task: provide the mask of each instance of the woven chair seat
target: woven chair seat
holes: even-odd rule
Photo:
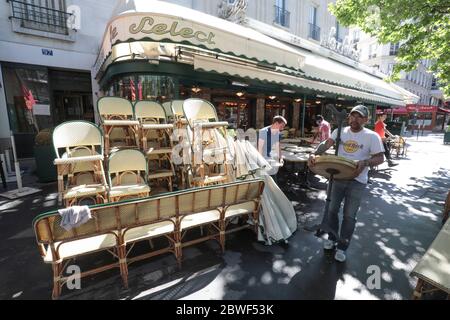
[[[194,123],[194,126],[199,126],[202,128],[215,128],[219,127],[228,126],[229,124],[230,123],[223,121],[225,122],[198,122]]]
[[[144,129],[149,130],[158,130],[169,129],[173,129],[173,124],[143,124],[140,126]]]
[[[193,178],[194,182],[203,182],[205,185],[213,183],[218,183],[226,181],[227,177],[225,176],[207,176],[204,178]]]
[[[64,157],[62,158],[58,158],[54,160],[54,164],[56,165],[63,164],[68,164],[84,162],[103,161],[103,155],[97,155],[87,156],[73,157],[69,157],[68,158],[66,154],[62,156]]]
[[[99,184],[88,184],[90,185],[82,184],[84,185],[80,185],[68,188],[66,192],[64,194],[64,199],[68,199],[77,198],[85,196],[90,196],[105,192],[107,188],[103,185]]]
[[[55,242],[55,247],[59,247],[59,255],[61,259],[65,259],[78,256],[84,254],[88,253],[102,250],[116,246],[116,237],[112,234],[105,234],[96,236],[78,240],[67,242],[61,244],[61,242]],[[44,263],[52,263],[54,260],[50,246],[46,252],[44,259]]]
[[[210,223],[219,220],[220,216],[220,214],[218,210],[209,210],[211,211],[207,211],[189,215],[185,217],[181,220],[181,229],[188,229],[197,226]]]
[[[159,170],[156,172],[148,175],[148,179],[150,180],[162,178],[170,177],[174,176],[174,173],[170,170]]]
[[[220,214],[218,210],[211,210],[203,212],[188,215],[182,219],[181,225],[181,229],[188,229],[193,227],[211,223],[220,219]],[[225,216],[227,218],[253,212],[255,206],[254,202],[246,202],[241,204],[232,206],[227,209]]]
[[[139,121],[135,120],[104,120],[103,123],[104,125],[113,126],[136,126],[140,124]]]
[[[171,154],[172,152],[172,148],[160,148],[156,149],[152,148],[148,150],[147,155],[154,155],[167,154]]]
[[[113,197],[123,196],[137,194],[141,193],[150,192],[150,188],[147,184],[143,183],[139,184],[121,185],[111,187],[109,193],[110,196]]]
[[[124,236],[124,242],[134,242],[140,240],[158,236],[170,233],[174,231],[174,223],[167,221],[162,221],[160,222],[134,228],[127,230]]]

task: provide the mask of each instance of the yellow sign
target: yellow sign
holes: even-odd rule
[[[130,25],[129,30],[130,34],[136,34],[140,32],[147,34],[153,34],[160,35],[169,34],[174,37],[179,36],[187,39],[191,38],[195,38],[198,42],[204,42],[208,44],[214,45],[215,43],[212,39],[214,38],[215,34],[211,32],[208,34],[202,31],[195,31],[191,28],[186,27],[178,28],[178,22],[173,22],[170,27],[166,24],[162,23],[154,24],[154,19],[150,17],[143,17],[137,27],[134,23]]]

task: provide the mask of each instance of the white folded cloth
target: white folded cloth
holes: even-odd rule
[[[62,217],[60,225],[61,227],[68,231],[75,227],[77,227],[85,223],[92,218],[90,210],[88,206],[73,206],[62,209],[57,210]]]

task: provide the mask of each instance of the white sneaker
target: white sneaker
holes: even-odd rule
[[[338,249],[337,248],[334,258],[339,262],[344,262],[346,260],[346,256],[345,251]]]
[[[335,242],[334,242],[330,240],[326,239],[325,241],[324,239],[323,247],[324,249],[329,250],[334,249],[335,245]]]

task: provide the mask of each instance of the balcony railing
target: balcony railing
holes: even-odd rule
[[[274,22],[282,26],[289,28],[290,16],[290,12],[282,8],[275,5],[274,7],[275,9],[275,17]]]
[[[309,24],[309,37],[317,41],[320,41],[320,27],[317,26],[317,25],[310,23]]]
[[[17,19],[21,21],[21,27],[43,31],[67,35],[68,34],[67,19],[72,15],[67,12],[46,7],[36,5],[20,1],[10,0],[12,10],[12,14],[11,18]]]

